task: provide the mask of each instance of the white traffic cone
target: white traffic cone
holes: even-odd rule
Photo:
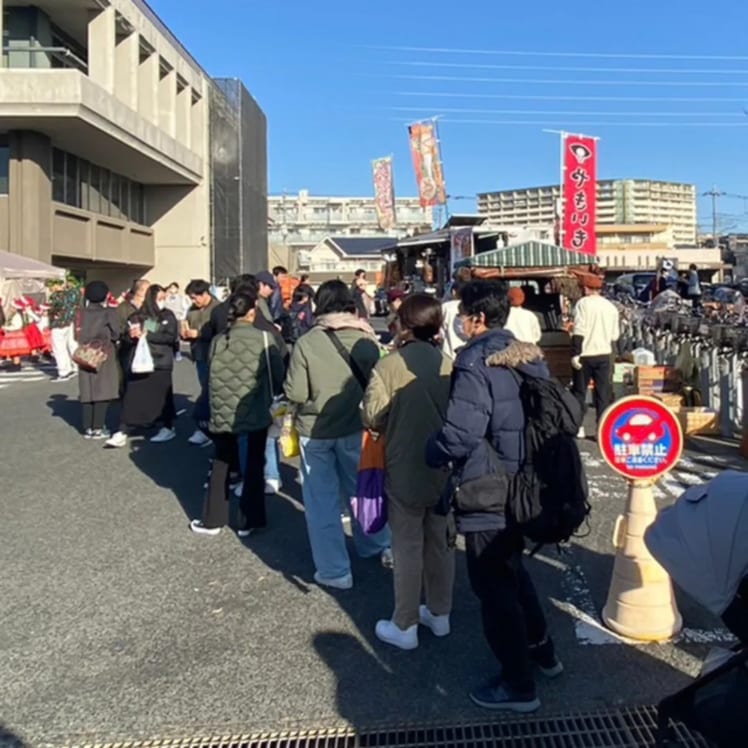
[[[643,537],[646,529],[654,520],[657,513],[651,482],[630,482],[625,516],[619,517],[614,538],[617,553],[606,605],[603,611],[603,621],[611,629],[620,635],[631,639],[650,642],[665,641],[675,636],[682,629],[682,618],[677,608],[670,577],[651,555],[645,545]]]

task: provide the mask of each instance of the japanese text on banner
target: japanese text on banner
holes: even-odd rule
[[[415,169],[421,206],[423,207],[446,204],[446,192],[437,133],[435,123],[415,123],[409,126],[410,145]]]
[[[387,231],[395,227],[396,223],[393,166],[393,157],[378,158],[372,162],[375,206],[379,226],[382,230]]]
[[[596,255],[597,251],[596,230],[597,142],[594,138],[584,136],[564,135],[564,181],[563,188],[564,198],[563,243],[564,248],[589,255]]]

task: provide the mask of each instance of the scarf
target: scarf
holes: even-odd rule
[[[353,329],[361,331],[372,337],[373,339],[378,340],[376,335],[372,327],[366,320],[362,319],[351,313],[333,313],[320,316],[315,320],[315,325],[326,329],[335,331],[343,329]]]

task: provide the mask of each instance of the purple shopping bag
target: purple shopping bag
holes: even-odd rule
[[[356,496],[352,500],[352,507],[353,515],[364,533],[368,535],[375,534],[384,528],[387,523],[387,505],[384,487],[385,483],[385,451],[384,440],[381,436],[377,438],[366,430],[363,437],[362,449],[357,478]]]

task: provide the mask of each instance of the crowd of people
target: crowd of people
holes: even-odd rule
[[[506,519],[505,503],[487,495],[474,511],[452,511],[455,485],[478,484],[496,471],[497,460],[510,475],[516,473],[524,460],[526,417],[520,396],[521,376],[550,377],[539,346],[540,328],[536,316],[524,308],[524,292],[497,282],[455,278],[451,299],[441,303],[431,295],[393,289],[389,292],[391,341],[384,345],[368,322],[373,309],[362,270],[349,285],[338,279],[325,282],[315,291],[304,282],[291,285],[284,267],[232,279],[227,298],[217,299],[207,281],[191,280],[182,296],[176,282],[164,287],[140,278],[117,306],[105,283],[92,280],[81,292],[64,283],[53,289],[53,340],[61,379],[69,378],[83,347],[96,359],[96,366],[81,365],[79,382],[83,436],[123,448],[134,429],[159,425],[150,442],[165,443],[176,438],[173,371],[182,346],[189,349],[201,390],[194,407],[195,431],[188,441],[197,447],[213,445],[214,454],[201,517],[190,522],[193,533],[214,537],[229,525],[231,496],[240,500],[235,530],[242,539],[267,526],[266,499],[281,490],[276,411],[284,403],[283,429],[296,428],[300,445],[299,477],[316,584],[336,590],[349,591],[354,584],[344,521],[352,513],[364,431],[384,440],[388,523],[369,535],[354,521],[351,525],[353,547],[361,557],[379,557],[384,567],[393,568],[394,611],[374,624],[378,639],[406,651],[418,647],[420,625],[440,638],[449,635],[455,569],[455,534],[464,534],[470,585],[480,602],[483,632],[499,664],[498,676],[469,694],[476,704],[491,709],[531,712],[539,707],[534,671],[554,678],[562,671],[538,596],[523,561],[524,535]],[[594,381],[597,414],[610,402],[611,357],[618,335],[617,309],[600,295],[602,280],[591,275],[577,308],[572,340],[575,391],[583,404],[590,379]],[[111,435],[106,428],[109,405],[121,399],[118,430]]]

